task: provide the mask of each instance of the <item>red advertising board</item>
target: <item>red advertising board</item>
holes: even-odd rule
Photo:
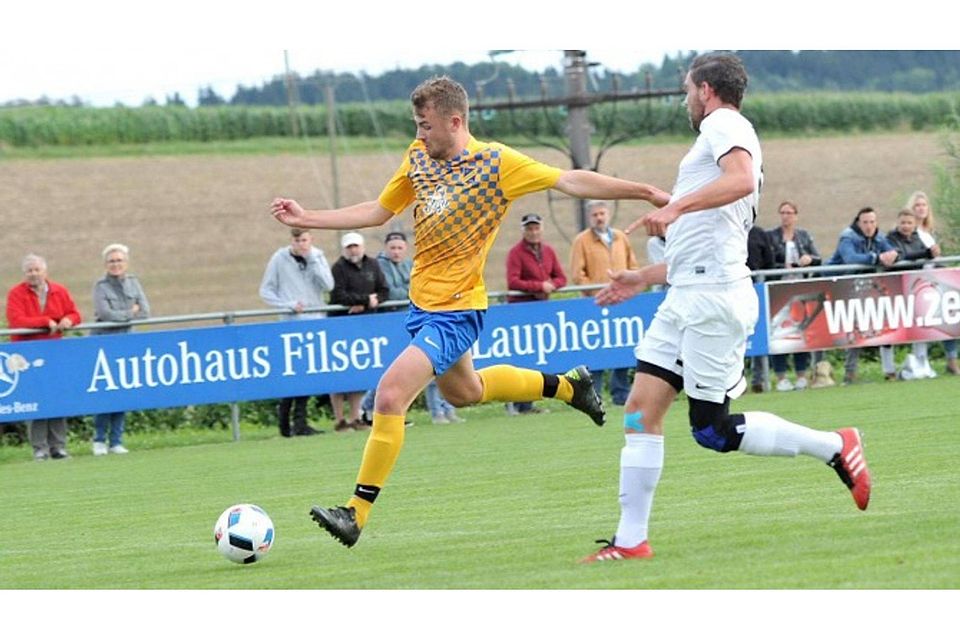
[[[945,268],[877,274],[867,274],[826,278],[770,282],[767,291],[768,306],[767,310],[769,353],[779,354],[824,349],[871,346],[960,338],[960,268]]]

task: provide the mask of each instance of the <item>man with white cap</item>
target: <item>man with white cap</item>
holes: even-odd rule
[[[347,311],[331,312],[331,316],[374,312],[382,301],[389,299],[389,287],[377,260],[366,255],[363,236],[356,232],[350,232],[343,235],[341,239],[342,255],[332,267],[334,286],[330,296],[330,303],[348,307]],[[336,423],[335,432],[370,429],[361,419],[361,402],[366,389],[345,393],[332,393],[330,397]],[[344,416],[344,400],[350,401],[350,419],[346,420]]]

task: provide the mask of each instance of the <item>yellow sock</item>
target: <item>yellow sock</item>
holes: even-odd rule
[[[557,391],[554,397],[559,400],[569,403],[573,397],[573,388],[568,378],[564,375],[557,376],[558,380],[558,384]]]
[[[372,430],[366,443],[357,480],[357,485],[354,496],[350,498],[346,506],[355,508],[358,525],[362,528],[368,519],[372,504],[383,487],[393,468],[404,442],[405,432],[405,415],[386,415],[374,412]]]
[[[496,365],[477,371],[483,384],[483,394],[480,402],[494,401],[509,402],[519,402],[541,400],[544,396],[544,374],[534,370],[520,368],[508,365]]]

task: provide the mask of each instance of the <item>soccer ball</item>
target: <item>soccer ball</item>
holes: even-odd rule
[[[271,549],[275,538],[274,526],[270,518],[262,508],[252,504],[237,504],[226,509],[219,517],[214,528],[214,537],[218,551],[226,558],[236,563],[249,564],[258,561]]]

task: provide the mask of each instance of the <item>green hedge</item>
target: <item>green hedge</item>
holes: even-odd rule
[[[174,141],[207,142],[293,135],[289,109],[282,107],[249,107],[227,106],[189,108],[181,106],[150,106],[135,108],[47,107],[9,107],[0,109],[0,145],[19,147],[120,144]],[[913,94],[834,93],[776,94],[751,95],[744,105],[744,114],[753,121],[761,134],[824,131],[851,132],[906,128],[921,130],[942,126],[960,108],[960,93]],[[682,134],[689,130],[684,112],[677,100],[596,105],[591,115],[597,134],[613,136],[657,133]],[[413,134],[409,104],[401,101],[370,104],[346,104],[338,106],[337,113],[341,135],[375,137],[379,135],[407,137]],[[564,111],[560,110],[476,111],[472,117],[472,131],[485,138],[514,138],[521,133],[537,137],[564,136]],[[310,137],[327,135],[326,107],[312,106],[297,109],[298,127]]]

